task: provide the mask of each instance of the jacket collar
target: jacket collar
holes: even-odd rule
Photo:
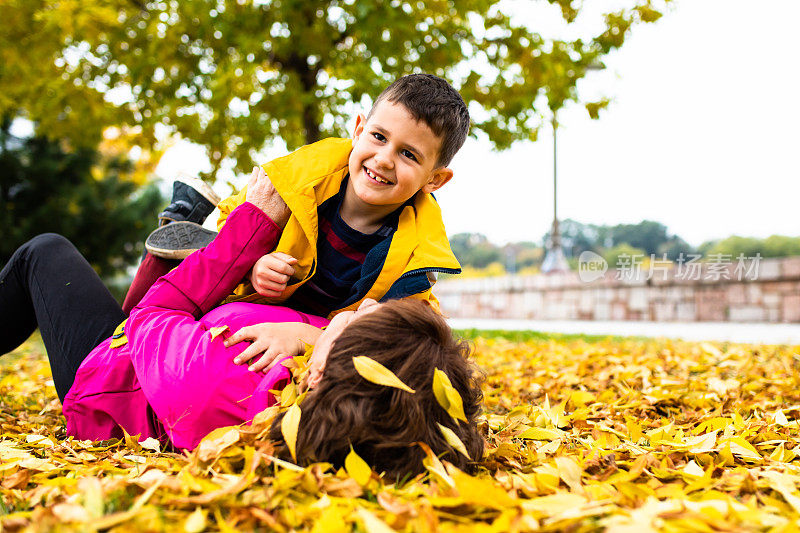
[[[348,161],[352,146],[351,139],[331,138],[308,145],[288,155],[265,164],[263,168],[292,213],[276,249],[297,257],[296,276],[304,280],[313,276],[315,270],[316,244],[318,233],[317,207],[338,192],[348,171]],[[364,297],[380,299],[401,276],[418,271],[460,271],[460,265],[451,250],[442,219],[441,209],[431,194],[417,193],[415,199],[403,208],[399,216],[397,231],[393,235],[385,260],[375,282]]]

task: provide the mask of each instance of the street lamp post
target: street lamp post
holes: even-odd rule
[[[561,241],[557,211],[557,129],[558,125],[555,111],[552,118],[553,136],[553,209],[554,215],[550,239],[547,245],[547,251],[540,270],[544,273],[565,272],[570,270],[561,245]]]

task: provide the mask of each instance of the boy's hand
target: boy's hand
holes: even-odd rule
[[[282,229],[285,227],[291,213],[286,204],[280,196],[262,168],[258,167],[254,167],[248,186],[246,194],[246,200],[260,209],[268,216]]]
[[[251,371],[258,371],[267,370],[273,366],[275,362],[286,356],[292,357],[305,352],[304,342],[299,338],[293,328],[294,324],[282,324],[263,323],[244,327],[225,339],[225,346],[231,346],[243,341],[250,341],[251,345],[234,358],[234,364],[244,364],[261,354],[261,357],[247,368]]]
[[[297,259],[282,252],[273,252],[263,256],[256,262],[251,272],[250,280],[256,292],[262,296],[269,297],[276,297],[281,295],[285,289],[290,278],[295,272],[293,265],[297,263]]]

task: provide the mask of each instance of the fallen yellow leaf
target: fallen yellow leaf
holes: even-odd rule
[[[434,395],[438,402],[447,413],[456,420],[467,421],[464,411],[462,399],[459,393],[453,386],[448,376],[442,371],[434,367],[433,388]]]
[[[301,414],[301,409],[296,403],[291,405],[281,421],[281,432],[285,442],[293,458],[297,461],[296,454],[296,444],[299,425]]]
[[[348,474],[361,485],[364,486],[369,482],[372,472],[370,466],[355,452],[351,445],[350,451],[345,459],[345,468]]]

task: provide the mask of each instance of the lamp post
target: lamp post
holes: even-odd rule
[[[542,273],[566,272],[570,270],[561,245],[561,241],[557,211],[557,130],[558,124],[555,110],[552,117],[553,138],[553,209],[554,215],[550,239],[547,245],[547,251],[541,267]]]

